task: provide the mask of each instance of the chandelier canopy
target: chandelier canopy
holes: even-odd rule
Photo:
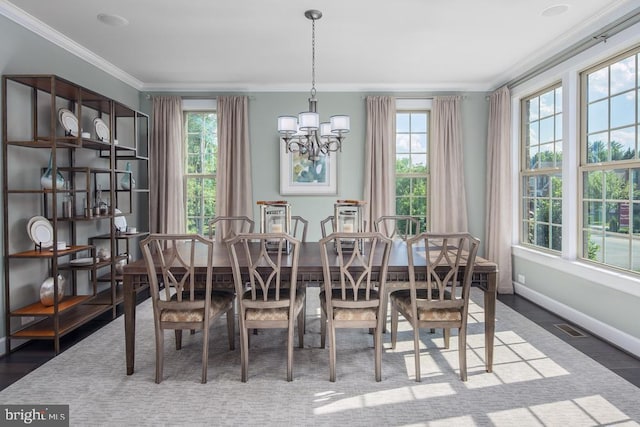
[[[289,115],[278,117],[278,131],[284,141],[288,152],[298,152],[308,156],[309,160],[316,161],[330,152],[341,151],[343,141],[346,133],[350,132],[350,117],[346,115],[334,115],[330,117],[330,121],[321,123],[317,109],[317,104],[315,82],[315,21],[322,17],[322,13],[317,10],[307,10],[303,15],[312,21],[312,85],[310,94],[308,111],[299,113],[297,117]]]

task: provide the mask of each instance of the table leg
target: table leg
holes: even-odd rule
[[[133,275],[124,274],[123,279],[124,307],[125,339],[126,367],[126,375],[132,375],[134,371],[135,349],[135,327],[136,293],[133,287]]]
[[[497,292],[497,272],[488,273],[487,282],[487,288],[484,293],[485,326],[485,348],[486,370],[488,372],[492,372],[493,366],[494,341],[495,335],[495,316]]]

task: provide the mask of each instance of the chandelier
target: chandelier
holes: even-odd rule
[[[319,115],[317,111],[317,104],[315,82],[315,21],[322,17],[322,13],[317,10],[307,10],[303,15],[312,21],[312,85],[309,100],[309,111],[302,112],[297,116],[278,116],[278,131],[286,145],[287,152],[298,152],[309,157],[307,158],[314,162],[330,152],[341,151],[343,141],[350,128],[350,118],[346,115],[332,115],[329,122],[320,123]]]

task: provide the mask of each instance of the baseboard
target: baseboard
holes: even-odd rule
[[[611,326],[574,309],[564,304],[558,302],[517,282],[514,281],[514,290],[516,294],[574,323],[590,333],[639,358],[640,358],[640,339],[630,335]]]
[[[2,337],[1,339],[0,337],[0,356],[4,356],[6,354],[5,350],[6,346],[6,337]]]

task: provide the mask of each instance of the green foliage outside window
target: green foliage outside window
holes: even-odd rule
[[[185,148],[185,193],[187,224],[187,233],[193,233],[208,234],[207,224],[215,215],[216,193],[216,173],[218,149],[217,138],[217,115],[213,112],[194,112],[185,112],[185,127],[186,131]]]
[[[420,230],[412,230],[416,233],[427,230],[427,219],[428,175],[429,171],[428,164],[428,127],[429,117],[427,111],[416,111],[412,112],[405,111],[397,113],[396,118],[396,215],[409,215],[417,218],[420,222]]]

